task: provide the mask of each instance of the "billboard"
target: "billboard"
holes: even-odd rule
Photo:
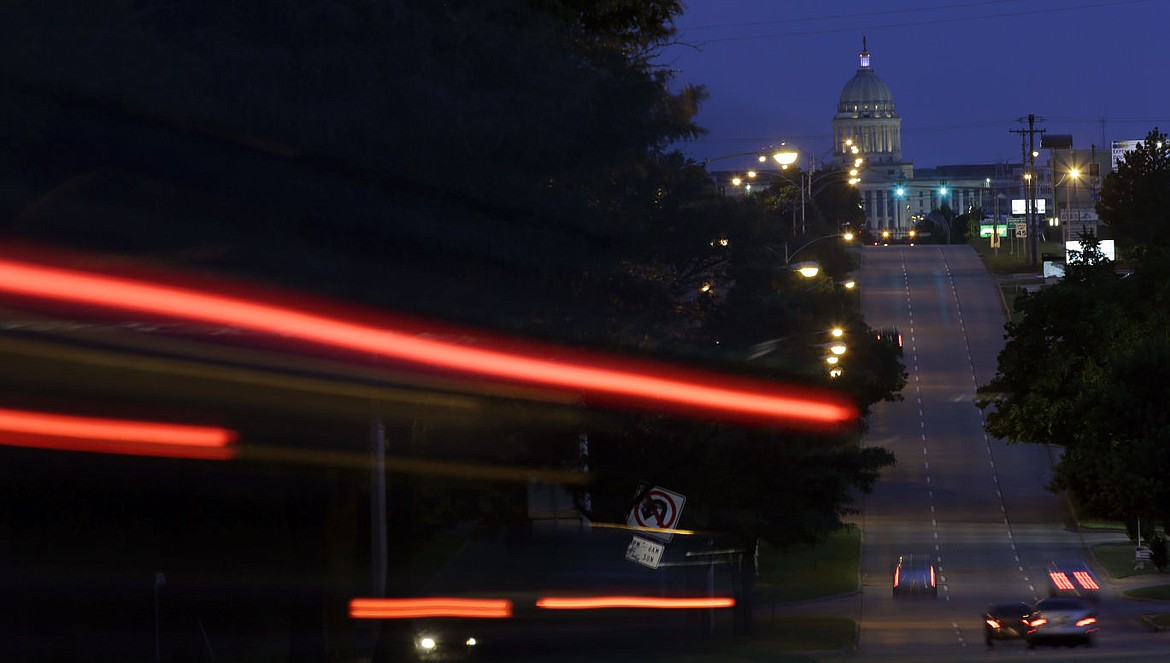
[[[1117,171],[1118,161],[1123,158],[1125,152],[1134,150],[1143,141],[1139,140],[1116,140],[1112,142],[1112,170]]]
[[[1011,205],[1011,215],[1022,215],[1026,214],[1025,203],[1025,199],[1013,199]],[[1034,204],[1033,211],[1039,214],[1044,214],[1046,211],[1045,199],[1035,199]]]
[[[1111,239],[1100,240],[1099,248],[1102,254],[1112,261],[1116,261],[1115,241]],[[1066,263],[1070,261],[1072,251],[1080,252],[1082,248],[1079,241],[1066,241]]]

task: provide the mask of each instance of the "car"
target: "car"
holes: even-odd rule
[[[437,661],[464,660],[474,656],[479,644],[477,636],[482,629],[482,625],[473,620],[439,619],[423,619],[414,621],[414,645],[416,658],[421,661]]]
[[[1086,599],[1075,597],[1058,597],[1043,599],[1036,603],[1028,619],[1029,626],[1025,639],[1029,649],[1033,649],[1039,644],[1065,644],[1071,646],[1083,644],[1089,647],[1094,646],[1094,635],[1099,629],[1094,605]]]
[[[996,640],[1023,639],[1030,629],[1029,617],[1033,612],[1033,607],[1022,601],[1015,602],[995,603],[989,605],[983,615],[984,640],[986,645],[993,646]]]
[[[876,339],[891,346],[899,356],[903,354],[903,338],[897,326],[886,326],[872,329],[871,332]]]
[[[915,554],[907,554],[899,557],[898,562],[894,571],[892,590],[894,598],[910,594],[937,596],[937,575],[935,567],[927,555]]]
[[[1092,571],[1085,562],[1077,560],[1052,561],[1048,568],[1049,588],[1048,593],[1049,597],[1071,596],[1085,598],[1095,603],[1099,601],[1101,587]]]

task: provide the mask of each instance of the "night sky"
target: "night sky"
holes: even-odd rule
[[[699,110],[698,123],[709,131],[703,138],[677,146],[697,161],[750,151],[786,140],[819,159],[828,154],[832,138],[831,121],[842,88],[857,70],[863,35],[867,38],[874,71],[890,88],[901,123],[903,157],[918,167],[1021,161],[1021,137],[1009,131],[1027,127],[1018,120],[1031,113],[1044,120],[1036,125],[1052,134],[1072,134],[1075,148],[1108,147],[1111,140],[1143,138],[1153,126],[1170,131],[1170,44],[1170,0],[1008,0],[945,2],[938,0],[826,0],[819,2],[780,0],[691,0],[677,22],[679,43],[664,50],[658,61],[676,71],[676,82],[705,85],[710,96]],[[710,163],[711,170],[747,167],[753,160],[743,156]]]

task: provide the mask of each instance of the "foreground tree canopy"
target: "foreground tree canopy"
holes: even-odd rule
[[[1160,230],[1165,212],[1154,203],[1170,191],[1164,135],[1154,130],[1140,149],[1128,153],[1116,172],[1107,177],[1098,211],[1127,242],[1134,270],[1124,276],[1098,251],[1096,238],[1086,238],[1081,255],[1067,266],[1065,278],[1059,283],[1015,300],[1020,321],[1007,324],[1007,344],[1001,353],[996,377],[979,390],[980,406],[989,409],[985,423],[989,433],[1012,441],[1055,445],[1064,449],[1051,488],[1069,490],[1088,514],[1131,521],[1139,518],[1170,526],[1170,378],[1170,255]]]
[[[693,119],[705,92],[699,87],[672,88],[670,73],[652,63],[683,7],[676,0],[455,0],[316,0],[176,3],[87,0],[48,4],[19,0],[0,6],[0,133],[7,148],[0,162],[5,184],[0,194],[5,236],[259,280],[377,306],[619,352],[668,356],[729,371],[838,387],[863,409],[900,391],[906,375],[891,351],[871,341],[852,297],[832,284],[853,266],[845,249],[829,241],[812,248],[829,273],[807,284],[778,266],[777,250],[789,238],[763,200],[724,198],[701,167],[668,147],[702,132]],[[597,504],[619,513],[639,482],[659,481],[692,491],[694,512],[711,525],[782,541],[811,540],[838,526],[855,489],[866,489],[892,457],[881,449],[858,449],[858,430],[824,438],[683,424],[658,418],[605,418],[593,430]],[[503,441],[493,459],[562,465],[574,457],[577,429],[550,443],[547,431],[495,431]],[[817,352],[827,326],[844,326],[854,343],[850,367],[836,383],[827,376]],[[817,199],[826,216],[856,212],[855,190]],[[787,506],[779,510],[769,496],[780,476]],[[829,233],[839,219],[817,217],[810,232]],[[515,512],[514,495],[506,495],[494,517]],[[418,445],[420,455],[451,447]]]

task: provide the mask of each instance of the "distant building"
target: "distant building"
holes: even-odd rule
[[[860,189],[868,227],[873,230],[907,228],[909,223],[908,215],[900,208],[895,183],[912,181],[914,177],[914,164],[903,159],[901,143],[901,117],[897,114],[892,93],[886,83],[877,76],[871,65],[871,56],[863,37],[863,49],[859,57],[859,67],[854,75],[843,87],[832,122],[834,139],[833,156],[836,167],[851,168],[856,158],[864,159]]]
[[[859,57],[859,68],[842,90],[832,122],[834,138],[834,165],[845,168],[852,166],[856,158],[862,158],[860,191],[868,228],[875,232],[890,230],[897,238],[915,227],[931,232],[932,214],[945,206],[956,214],[966,213],[975,208],[983,210],[984,215],[1006,217],[1011,213],[1011,200],[1022,199],[1022,168],[1003,164],[950,165],[916,169],[913,162],[904,157],[901,145],[901,118],[896,111],[892,93],[887,84],[878,77],[872,68],[872,56],[863,37],[863,49]],[[1050,195],[1052,182],[1050,177],[1047,182]]]
[[[933,233],[938,226],[934,221],[944,205],[957,215],[979,210],[983,219],[1014,225],[1025,221],[1025,153],[1015,162],[918,167],[902,153],[901,116],[897,113],[891,89],[875,72],[865,38],[856,71],[843,87],[832,119],[833,145],[823,165],[810,160],[807,178],[797,172],[786,174],[765,163],[761,170],[711,171],[712,178],[726,194],[751,195],[782,179],[805,189],[804,199],[811,198],[817,190],[818,168],[853,169],[856,159],[861,159],[859,190],[869,231],[889,230],[898,238],[912,229]],[[1050,239],[1073,238],[1084,230],[1102,234],[1094,209],[1104,176],[1115,168],[1115,161],[1139,141],[1115,141],[1112,150],[1094,146],[1087,149],[1073,149],[1071,135],[1038,135],[1034,165],[1035,189],[1034,193],[1037,228]],[[803,232],[802,201],[792,203],[792,231]]]

